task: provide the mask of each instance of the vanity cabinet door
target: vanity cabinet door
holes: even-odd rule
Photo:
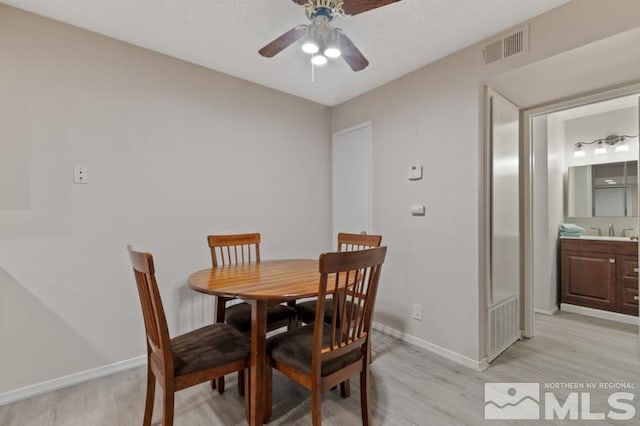
[[[638,256],[618,255],[617,258],[617,310],[622,313],[632,315],[638,316],[638,301],[634,298],[638,296]]]
[[[598,309],[616,311],[616,255],[611,253],[563,250],[561,262],[562,280],[562,302]]]

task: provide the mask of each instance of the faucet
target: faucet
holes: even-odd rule
[[[596,230],[598,231],[597,236],[602,236],[602,232],[601,228],[592,227],[589,229]]]
[[[635,229],[633,228],[626,228],[628,229],[623,229],[621,233],[622,238],[623,237],[626,237],[626,231],[632,231]]]
[[[608,224],[608,236],[615,236],[615,233],[613,224],[609,223],[611,224]]]

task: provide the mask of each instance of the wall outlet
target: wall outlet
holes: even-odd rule
[[[413,304],[413,318],[417,320],[422,321],[423,317],[422,312],[422,305],[418,304]]]
[[[88,172],[88,168],[83,166],[75,166],[74,169],[74,183],[77,184],[88,184],[89,180]]]

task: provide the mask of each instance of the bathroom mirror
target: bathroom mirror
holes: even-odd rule
[[[627,161],[623,162],[608,163],[569,167],[566,205],[568,217],[638,217],[638,161]]]

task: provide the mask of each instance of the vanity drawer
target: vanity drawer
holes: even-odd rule
[[[637,256],[619,255],[615,258],[618,266],[618,279],[635,279],[637,285],[638,272],[639,268]]]
[[[623,313],[631,315],[638,315],[638,301],[634,299],[638,296],[638,256],[617,255],[617,277],[618,287],[617,296],[617,311]]]
[[[638,297],[638,290],[637,286],[634,288],[624,287],[620,289],[618,296],[618,311],[626,314],[638,316],[638,302],[635,297]]]

